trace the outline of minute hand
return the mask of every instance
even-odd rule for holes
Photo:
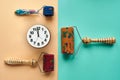
[[[37,35],[39,38],[39,30],[37,28]]]

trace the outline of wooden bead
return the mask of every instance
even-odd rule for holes
[[[91,39],[87,37],[86,37],[82,39],[82,42],[86,44],[87,44],[91,43]]]

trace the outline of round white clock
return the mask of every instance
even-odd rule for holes
[[[33,26],[28,30],[27,35],[27,40],[30,45],[36,48],[41,48],[45,46],[49,43],[50,39],[50,32],[49,31],[45,26],[41,25],[35,25]]]

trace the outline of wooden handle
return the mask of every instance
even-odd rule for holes
[[[108,38],[104,38],[96,39],[98,38],[93,39],[86,37],[82,39],[82,41],[84,44],[88,44],[92,42],[99,42],[109,44],[114,44],[116,41],[117,40],[113,37]]]
[[[25,60],[18,58],[7,58],[9,59],[5,59],[4,62],[9,65],[28,65],[35,66],[37,63],[37,61],[33,59],[31,60]]]

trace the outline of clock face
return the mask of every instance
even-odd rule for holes
[[[45,26],[41,25],[35,25],[33,26],[28,30],[27,35],[27,40],[30,45],[36,48],[41,48],[45,46],[49,43],[50,39],[50,32],[49,31]]]

